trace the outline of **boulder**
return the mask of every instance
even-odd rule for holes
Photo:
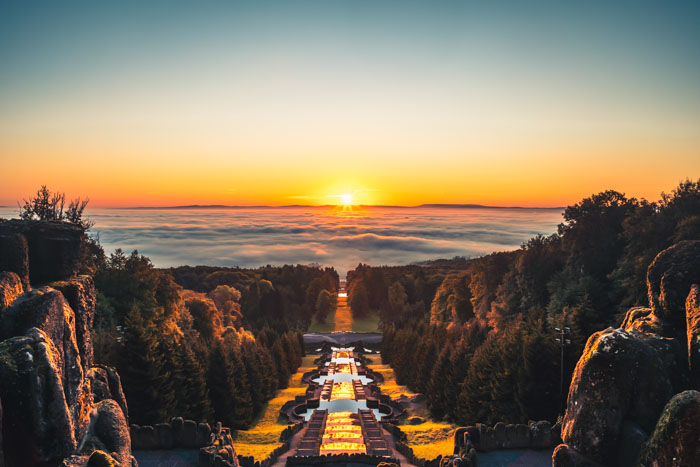
[[[685,329],[685,305],[688,292],[693,284],[700,284],[700,240],[679,242],[658,254],[649,267],[647,275],[647,284],[650,307],[655,315],[661,320],[671,325],[676,329]]]
[[[15,272],[0,272],[0,310],[9,306],[25,291],[20,278]]]
[[[94,402],[99,402],[108,399],[113,399],[118,403],[128,423],[128,409],[125,396],[122,387],[119,375],[114,368],[104,365],[99,365],[92,368],[88,374],[91,381]]]
[[[618,450],[618,456],[617,465],[621,467],[631,467],[636,466],[636,462],[643,445],[648,438],[648,434],[633,422],[625,421],[622,426],[620,437],[620,444]]]
[[[29,289],[30,285],[29,272],[28,247],[26,238],[19,233],[7,231],[3,231],[2,226],[5,222],[0,222],[0,271],[6,271],[15,273],[19,277],[24,289]]]
[[[691,289],[686,301],[686,327],[688,351],[688,361],[690,377],[690,386],[700,390],[700,286],[694,284]]]
[[[652,434],[642,450],[639,460],[639,466],[657,466],[696,465],[700,456],[700,392],[693,390],[687,390],[676,395],[667,404]]]
[[[8,466],[29,465],[58,462],[74,453],[77,446],[75,432],[70,410],[65,398],[62,373],[62,366],[59,360],[59,353],[50,338],[41,330],[33,328],[28,331],[26,336],[14,337],[0,343],[0,398],[3,402],[3,434],[5,461]]]
[[[644,429],[651,431],[667,400],[671,398],[679,384],[677,376],[683,374],[679,346],[676,340],[654,335],[609,328],[591,335],[573,374],[567,404],[567,409],[562,428],[562,438],[564,442],[590,459],[602,463],[617,459],[617,447],[623,420],[628,419]]]
[[[575,450],[565,444],[561,444],[555,448],[552,457],[552,466],[569,467],[602,467],[602,465],[587,458]]]
[[[94,433],[104,444],[109,451],[116,454],[115,459],[122,465],[130,465],[131,453],[131,441],[128,427],[126,421],[119,405],[113,400],[105,400],[98,403],[96,407],[97,415],[94,425]]]
[[[61,292],[75,314],[75,329],[77,342],[81,358],[84,368],[92,368],[94,359],[91,337],[96,300],[95,286],[92,277],[83,275],[67,281],[53,282],[51,287]]]
[[[417,425],[425,423],[425,419],[421,418],[423,417],[415,416],[411,416],[413,417],[409,417],[407,421],[409,425]]]
[[[555,445],[561,444],[562,440],[561,439],[561,422],[558,422],[553,425],[551,430],[552,442],[552,446],[557,446]]]
[[[87,463],[87,467],[119,467],[120,463],[113,458],[112,456],[105,452],[100,450],[96,450],[90,456]]]
[[[86,389],[84,382],[84,369],[80,356],[75,333],[75,316],[73,311],[59,291],[49,287],[41,287],[24,294],[15,301],[13,305],[2,312],[0,323],[0,339],[24,335],[30,328],[36,328],[42,331],[55,346],[57,353],[56,358],[57,370],[62,381],[64,388],[66,402],[71,406],[79,402],[83,405],[88,397],[84,393]]]

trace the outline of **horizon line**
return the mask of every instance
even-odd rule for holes
[[[102,209],[124,209],[143,210],[156,209],[167,210],[190,209],[268,209],[291,208],[335,208],[342,207],[342,204],[327,204],[321,205],[301,204],[279,205],[234,205],[212,204],[205,205],[195,204],[190,205],[154,206],[122,206],[102,207]],[[550,207],[536,206],[532,207],[524,206],[499,206],[476,204],[446,203],[425,203],[423,204],[406,206],[396,205],[384,205],[378,204],[374,205],[356,204],[351,207],[366,208],[390,208],[407,209],[430,208],[452,208],[467,209],[471,208],[482,209],[520,209],[543,210],[562,210],[566,208],[565,206],[558,206]]]

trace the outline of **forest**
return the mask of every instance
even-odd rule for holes
[[[565,349],[564,374],[564,398],[575,365],[590,333],[610,326],[618,326],[628,307],[648,305],[646,293],[646,270],[656,254],[678,241],[700,238],[700,181],[687,180],[655,202],[627,197],[615,190],[595,194],[566,209],[556,234],[531,238],[517,251],[499,252],[473,259],[440,260],[421,266],[382,267],[359,266],[348,274],[349,299],[354,313],[378,313],[382,321],[384,362],[393,365],[399,382],[425,394],[432,416],[464,425],[501,421],[513,423],[544,419],[556,420],[561,411],[560,378],[560,351],[555,328],[570,327],[570,344]],[[409,354],[404,351],[407,347],[415,350]]]
[[[155,268],[149,259],[135,251],[127,256],[119,249],[107,257],[99,255],[99,245],[93,245],[90,263],[98,292],[93,336],[96,362],[117,367],[129,405],[132,422],[139,424],[154,424],[178,415],[200,421],[220,421],[236,430],[248,427],[277,390],[286,387],[290,376],[300,364],[304,352],[301,332],[313,313],[317,297],[323,290],[337,290],[337,273],[331,269],[302,266],[250,270],[218,268],[188,267],[165,270]]]

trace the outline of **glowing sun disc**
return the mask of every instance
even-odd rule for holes
[[[351,194],[347,193],[342,195],[342,201],[344,205],[352,205],[353,203],[353,197]]]

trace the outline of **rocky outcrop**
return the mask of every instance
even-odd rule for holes
[[[654,260],[649,267],[647,277],[647,283],[649,302],[652,312],[662,322],[669,325],[668,333],[672,334],[676,331],[684,329],[685,321],[685,304],[691,286],[700,282],[700,241],[682,241],[661,252]]]
[[[686,301],[686,322],[688,354],[688,362],[690,374],[690,386],[696,388],[700,388],[700,286],[693,285]]]
[[[9,306],[25,291],[20,278],[16,273],[10,272],[0,272],[0,310]]]
[[[30,284],[43,284],[54,281],[68,279],[78,272],[80,265],[81,253],[84,231],[79,226],[63,222],[25,221],[21,220],[1,220],[0,225],[0,271],[8,271],[16,273],[21,279],[26,290]]]
[[[640,466],[659,466],[692,465],[700,460],[700,392],[693,390],[687,390],[673,397],[665,407],[657,425],[642,451],[639,460]]]
[[[640,465],[640,452],[647,452],[652,444],[666,445],[674,442],[666,435],[654,437],[663,421],[662,414],[677,394],[697,382],[700,311],[698,305],[698,287],[692,284],[700,284],[700,241],[685,241],[671,247],[659,254],[649,267],[647,282],[650,308],[635,307],[629,310],[620,328],[609,328],[595,333],[589,338],[573,375],[568,395],[567,408],[562,427],[562,445],[558,446],[553,455],[553,466]],[[695,442],[700,436],[700,432],[695,425]],[[666,465],[653,463],[643,465]]]
[[[97,365],[91,369],[88,375],[91,381],[94,402],[98,402],[109,399],[114,400],[120,406],[128,424],[128,409],[126,399],[122,388],[120,376],[113,367],[102,365]]]
[[[107,449],[118,462],[122,465],[129,465],[131,457],[131,443],[129,430],[123,413],[119,405],[114,400],[108,399],[100,402],[95,406],[96,416],[93,429],[94,436],[99,440],[102,441]]]
[[[94,361],[91,334],[93,326],[93,321],[96,302],[96,293],[93,280],[88,276],[77,276],[68,281],[62,281],[51,283],[50,286],[54,289],[60,291],[75,314],[75,324],[77,344],[83,365],[87,368],[92,368]]]
[[[0,271],[14,272],[20,279],[24,289],[28,289],[30,285],[29,274],[29,268],[28,247],[26,238],[24,235],[11,231],[5,231],[3,228],[7,221],[0,220]]]
[[[126,403],[118,376],[110,367],[93,367],[93,352],[91,334],[95,303],[95,290],[91,276],[73,276],[78,268],[82,231],[75,226],[52,223],[6,221],[0,223],[0,265],[10,270],[0,272],[0,398],[2,402],[0,450],[0,466],[77,465],[106,465],[107,461],[124,466],[132,465]],[[24,245],[24,249],[13,255],[4,254]],[[28,290],[30,281],[36,288]],[[40,286],[49,281],[60,281]]]

